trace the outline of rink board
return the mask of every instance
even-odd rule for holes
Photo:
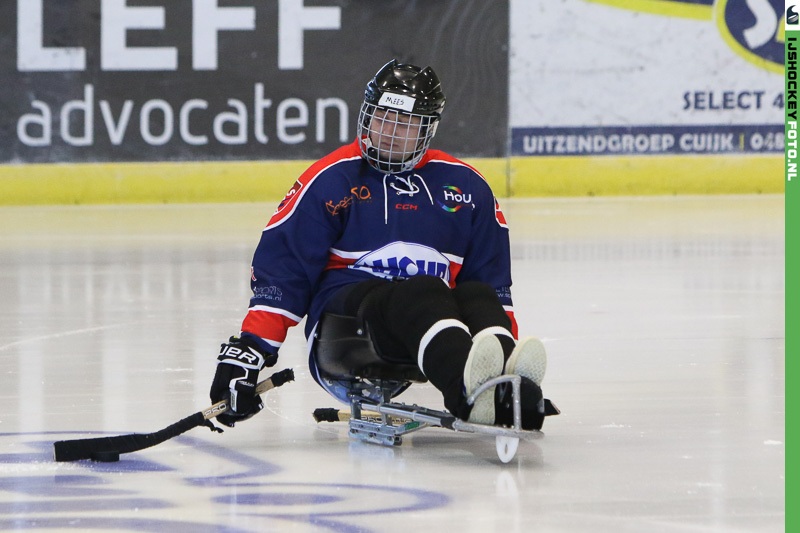
[[[258,161],[246,162],[107,163],[8,165],[0,166],[0,205],[139,203],[239,202],[279,200],[311,161]],[[779,155],[759,156],[580,157],[494,158],[468,159],[487,179],[498,197],[610,196],[615,195],[783,193]]]

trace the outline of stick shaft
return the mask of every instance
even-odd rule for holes
[[[350,412],[334,409],[319,409],[314,412],[314,417],[317,422],[348,422],[352,417]],[[372,411],[362,411],[362,418],[369,419],[380,419],[382,414]],[[409,420],[400,417],[390,416],[390,421],[394,424],[403,424]]]
[[[226,412],[229,410],[228,400],[222,400],[201,411],[205,420],[208,420]],[[273,383],[272,378],[269,378],[258,383],[256,387],[256,394],[262,394],[278,386]]]

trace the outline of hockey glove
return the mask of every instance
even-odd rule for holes
[[[210,399],[215,403],[224,400],[229,400],[229,410],[225,413],[217,416],[218,422],[232,428],[239,421],[247,420],[259,412],[263,407],[262,398],[255,393],[259,371],[266,366],[273,366],[277,360],[277,354],[266,353],[253,339],[243,335],[243,338],[231,337],[228,342],[221,345],[216,372],[210,391]]]

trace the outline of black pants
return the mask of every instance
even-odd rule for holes
[[[451,290],[440,278],[431,276],[416,276],[406,280],[394,281],[378,278],[370,279],[341,289],[331,300],[326,308],[327,312],[360,317],[372,333],[376,350],[386,361],[418,364],[430,382],[443,393],[445,406],[456,416],[466,418],[469,409],[464,398],[463,372],[474,335],[487,328],[503,328],[507,334],[498,336],[507,358],[515,344],[511,335],[511,322],[493,288],[483,283],[466,281]]]

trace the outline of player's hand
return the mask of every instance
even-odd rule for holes
[[[229,400],[229,411],[216,417],[221,424],[231,427],[237,422],[249,419],[263,409],[263,403],[261,397],[255,393],[259,371],[266,366],[273,366],[277,360],[277,355],[267,353],[259,347],[255,340],[245,336],[241,338],[231,337],[228,342],[221,345],[216,372],[210,391],[211,400],[215,403],[224,400]]]

